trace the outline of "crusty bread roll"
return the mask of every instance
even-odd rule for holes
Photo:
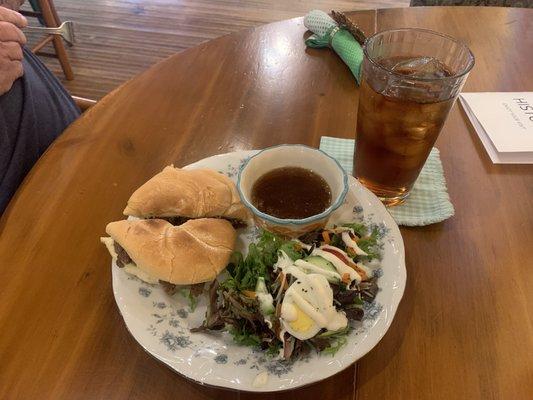
[[[226,266],[233,251],[236,237],[236,232],[227,220],[203,218],[190,220],[179,226],[174,226],[166,221],[158,219],[136,220],[123,220],[109,223],[106,228],[107,234],[121,246],[135,263],[138,268],[151,277],[175,284],[184,285],[206,282],[214,279]]]
[[[159,217],[173,217],[177,216],[193,218],[208,217],[222,217],[244,221],[249,220],[249,213],[241,202],[234,182],[226,176],[216,171],[207,169],[186,170],[168,166],[149,180],[134,192],[130,198],[124,211],[125,215],[134,216],[142,218]]]

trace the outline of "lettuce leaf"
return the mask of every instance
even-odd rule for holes
[[[317,335],[317,338],[329,340],[329,345],[322,350],[321,349],[321,353],[328,354],[332,356],[336,354],[338,350],[344,346],[347,342],[347,336],[350,332],[352,328],[348,324],[346,327],[341,329],[337,331],[328,331],[321,334]]]
[[[279,251],[283,251],[294,261],[295,261],[304,257],[303,252],[301,249],[297,249],[296,243],[288,241],[288,242],[283,243],[280,247]]]
[[[363,237],[357,241],[357,244],[361,250],[365,251],[368,255],[368,259],[370,260],[374,258],[381,259],[381,250],[378,242],[379,236],[379,230],[376,228],[374,228],[369,236]]]
[[[252,333],[248,331],[244,328],[240,329],[232,328],[229,331],[233,338],[233,339],[237,344],[246,346],[255,347],[259,346],[261,344],[261,340],[258,335]]]
[[[260,240],[256,243],[250,243],[247,256],[243,257],[242,253],[236,252],[233,254],[227,269],[231,277],[225,281],[222,285],[227,288],[232,288],[240,290],[255,290],[258,277],[263,277],[267,283],[270,281],[270,276],[269,269],[277,262],[279,250],[283,250],[291,259],[295,260],[303,257],[302,251],[297,249],[296,244],[267,231],[263,231]]]
[[[345,227],[353,229],[356,234],[360,237],[366,236],[368,231],[367,227],[363,224],[361,223],[357,223],[353,222],[355,223],[350,223],[342,224],[343,227]]]
[[[189,306],[190,312],[194,312],[196,308],[198,301],[196,297],[192,295],[191,290],[188,288],[182,288],[178,290],[180,294],[189,301]]]

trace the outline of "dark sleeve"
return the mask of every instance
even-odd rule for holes
[[[79,110],[70,96],[61,84],[30,50],[24,49],[24,58],[23,62],[24,76],[16,81],[10,91],[0,96],[0,215],[2,214],[9,201],[26,175],[41,155],[48,147],[65,129],[72,122],[80,115]]]

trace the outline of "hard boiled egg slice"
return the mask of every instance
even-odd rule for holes
[[[282,317],[282,322],[285,330],[295,337],[302,340],[308,339],[316,335],[320,331],[320,327],[316,324],[314,320],[308,316],[305,312],[292,301],[292,299],[286,299],[289,301],[284,301],[282,305],[282,309],[281,313]]]
[[[295,277],[296,281],[287,289],[282,305],[280,318],[283,328],[293,336],[301,340],[309,339],[316,335],[323,327],[329,330],[337,330],[346,327],[347,321],[345,314],[336,310],[333,304],[333,293],[329,283],[323,275],[317,274],[306,274],[295,266],[292,266],[285,271]]]

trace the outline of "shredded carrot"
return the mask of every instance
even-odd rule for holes
[[[343,283],[348,284],[350,281],[350,274],[348,273],[343,273],[342,277],[342,281]]]
[[[330,239],[329,232],[325,230],[323,230],[322,233],[322,238],[323,236],[324,241],[326,244],[330,244]]]
[[[361,277],[363,281],[368,279],[368,276],[365,271],[358,266],[358,265],[353,262],[349,261],[351,262],[348,262],[348,266],[350,267],[358,273]]]
[[[364,281],[368,279],[367,272],[362,269],[355,264],[354,264],[353,268],[361,277],[362,281]]]
[[[253,291],[247,290],[243,290],[242,293],[247,297],[253,299],[256,297],[256,293]]]

